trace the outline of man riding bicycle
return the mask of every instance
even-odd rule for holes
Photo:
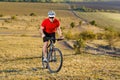
[[[55,14],[56,15],[54,11],[49,11],[48,14],[48,18],[46,18],[46,19],[42,21],[40,28],[40,32],[43,39],[43,43],[44,41],[43,46],[42,52],[43,50],[44,57],[43,61],[47,61],[47,53],[48,39],[49,41],[48,37],[56,38],[54,37],[56,37],[55,34],[56,30],[57,31],[61,39],[62,38],[63,38],[60,26],[60,24],[59,20],[55,18]],[[54,42],[55,44],[55,39]]]

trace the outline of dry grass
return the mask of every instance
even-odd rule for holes
[[[61,27],[65,27],[65,30],[70,29],[70,23],[74,21],[77,25],[79,23],[79,19],[76,19],[73,15],[73,14],[68,11],[68,6],[64,4],[58,4],[60,3],[55,4],[51,4],[33,3],[0,3],[0,10],[3,15],[5,15],[1,18],[10,18],[12,14],[14,17],[17,13],[16,19],[11,20],[11,19],[7,22],[3,20],[0,20],[0,71],[0,80],[56,80],[85,80],[120,80],[120,59],[116,57],[112,57],[104,55],[95,55],[89,54],[73,55],[74,51],[69,49],[63,45],[56,42],[56,46],[60,48],[63,53],[64,61],[62,69],[59,73],[51,74],[46,70],[42,69],[41,58],[41,54],[43,43],[42,44],[42,39],[39,37],[34,37],[39,35],[38,29],[41,22],[46,16],[47,11],[52,8],[57,12],[57,18],[60,19],[61,23]],[[37,16],[28,16],[29,12],[30,13],[33,12],[37,14]],[[41,9],[45,8],[45,10]],[[27,14],[27,16],[25,15],[23,14]],[[8,5],[9,7],[5,6]],[[76,31],[78,30],[73,30]]]
[[[0,21],[0,35],[39,35],[39,32],[38,32],[43,19],[47,17],[48,16],[16,16],[16,19],[14,20],[10,20],[10,22],[7,22],[3,20]],[[60,26],[66,30],[63,31],[68,30],[66,29],[70,28],[70,23],[72,22],[76,22],[77,25],[79,23],[79,19],[74,18],[76,17],[71,16],[69,17],[57,17],[57,19],[59,19],[61,24],[60,25]],[[11,16],[4,16],[5,18],[9,18]]]
[[[58,14],[56,15],[60,16],[64,16],[65,17],[67,13],[67,16],[70,16],[71,14],[68,10],[67,12],[68,6],[69,5],[58,3],[49,3],[51,4],[47,3],[19,3],[5,2],[1,2],[0,4],[1,8],[0,6],[0,12],[1,10],[0,14],[7,15],[29,15],[31,13],[35,13],[36,15],[45,16],[46,16],[48,11],[51,10],[55,10]],[[62,13],[63,14],[60,13],[61,11]]]
[[[0,36],[0,79],[3,80],[15,80],[13,79],[22,80],[42,80],[46,79],[50,80],[57,79],[59,80],[64,79],[86,80],[99,80],[97,79],[106,80],[119,80],[120,78],[120,69],[119,71],[120,65],[120,59],[116,57],[111,57],[103,55],[93,55],[89,54],[73,55],[73,51],[69,50],[61,45],[56,44],[62,51],[64,56],[64,61],[62,69],[59,73],[54,74],[50,74],[47,70],[42,69],[41,60],[41,48],[43,44],[41,42],[41,38],[29,37],[10,36]]]
[[[34,31],[38,30],[39,26],[41,23],[43,19],[47,17],[47,14],[49,10],[53,10],[55,11],[57,15],[55,16],[60,20],[61,24],[61,27],[65,27],[63,28],[69,27],[69,26],[71,22],[76,22],[76,23],[80,22],[78,20],[80,19],[75,18],[71,12],[69,10],[69,6],[67,4],[57,3],[19,3],[1,2],[0,5],[1,6],[0,9],[1,12],[0,13],[1,14],[4,16],[0,18],[0,28],[1,26],[2,28],[2,32],[7,28],[9,33],[9,30],[19,30],[17,31],[22,30],[22,31],[31,30],[36,30]],[[15,19],[11,20],[1,20],[3,19],[12,18],[10,17],[15,16]],[[32,13],[36,14],[36,16],[30,16],[31,12]],[[1,31],[1,28],[0,29]]]
[[[0,21],[0,34],[7,34],[7,35],[11,34],[15,35],[15,34],[19,35],[17,34],[22,35],[26,35],[30,34],[37,35],[40,33],[38,32],[43,19],[47,17],[48,16],[16,16],[16,20],[10,20],[10,22],[7,22],[3,20]],[[69,16],[71,17],[57,17],[58,20],[59,18],[61,25],[60,26],[65,29],[71,28],[70,27],[70,23],[74,21],[75,22],[77,23],[75,24],[79,23],[79,19],[76,19],[75,17]],[[5,16],[5,19],[7,17],[8,18],[11,16]]]

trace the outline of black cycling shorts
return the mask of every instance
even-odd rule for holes
[[[51,37],[55,39],[55,32],[53,33],[48,33],[44,31],[45,37],[43,38],[43,42],[45,42],[49,40],[48,37]],[[55,43],[55,40],[52,41]]]

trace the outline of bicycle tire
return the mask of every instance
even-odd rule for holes
[[[51,73],[55,73],[60,71],[62,67],[63,62],[63,58],[62,53],[58,48],[54,48],[52,52],[51,50],[50,53],[48,55],[48,68],[50,72]],[[51,57],[52,59],[51,55],[54,55],[54,58],[56,55],[56,60],[51,61]],[[52,69],[56,67],[57,67],[56,69]],[[58,63],[57,64],[57,62],[58,62]],[[56,65],[53,65],[54,64]]]

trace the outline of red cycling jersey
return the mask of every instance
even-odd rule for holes
[[[56,30],[59,26],[60,25],[59,21],[55,18],[53,22],[50,22],[49,18],[46,19],[42,22],[41,27],[45,28],[43,30],[48,33],[52,33],[56,32]]]

